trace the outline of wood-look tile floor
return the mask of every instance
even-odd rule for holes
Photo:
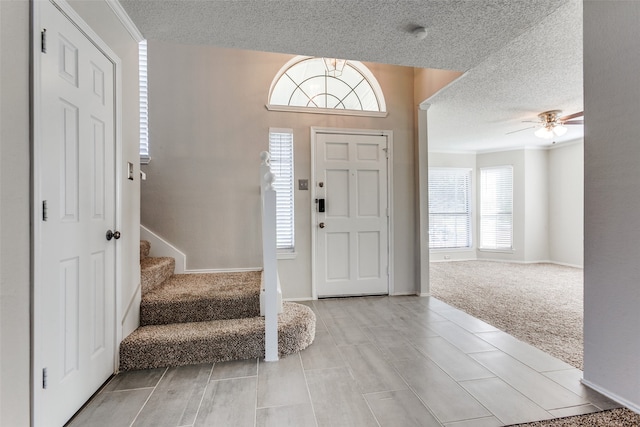
[[[371,297],[319,300],[306,302],[317,315],[316,341],[301,353],[268,363],[257,359],[210,364],[127,372],[116,375],[71,422],[70,426],[216,426],[233,427],[412,426],[499,426],[588,413],[619,406],[580,384],[581,371],[470,316],[434,298],[406,297]]]

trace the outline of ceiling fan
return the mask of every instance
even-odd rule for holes
[[[539,128],[533,133],[538,137],[545,139],[552,139],[557,136],[563,136],[567,131],[567,125],[583,125],[585,120],[577,118],[582,118],[584,114],[582,111],[567,115],[561,117],[562,111],[560,110],[551,110],[538,114],[538,121],[535,121],[536,125],[530,127],[507,133],[508,134],[514,133],[533,128]]]

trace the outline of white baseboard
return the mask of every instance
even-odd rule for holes
[[[263,271],[262,267],[251,267],[247,268],[240,268],[218,269],[185,269],[182,274],[190,274],[213,273],[227,273],[242,272]]]
[[[550,261],[549,262],[557,265],[564,266],[581,269],[585,269],[583,265],[579,265],[567,263]]]
[[[547,264],[551,264],[570,267],[574,268],[583,269],[583,265],[578,265],[560,262],[549,260],[533,260],[527,261],[507,259],[490,259],[478,258],[476,259],[464,259],[436,260],[429,260],[434,263],[442,262],[446,262],[469,261],[477,261],[502,263],[521,264],[539,264],[543,263]]]
[[[173,257],[175,260],[175,274],[181,274],[186,272],[186,255],[170,243],[160,236],[147,228],[141,224],[140,227],[140,239],[149,241],[151,245],[150,256],[167,257]]]
[[[418,293],[420,294],[416,294],[420,297],[429,297],[432,295],[429,293]]]
[[[436,263],[445,262],[453,262],[472,261],[477,261],[481,259],[475,258],[466,258],[464,259],[430,259],[430,262]]]
[[[284,301],[293,302],[312,301],[313,301],[313,298],[309,297],[305,298],[306,297],[301,297],[297,298],[283,298]]]
[[[608,398],[616,402],[637,413],[640,414],[640,405],[621,397],[614,393],[587,380],[583,379],[580,381],[586,386],[594,390]]]

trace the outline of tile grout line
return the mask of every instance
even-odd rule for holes
[[[213,372],[214,366],[215,368],[216,363],[214,362],[211,367],[207,381],[207,382],[203,390],[201,398],[192,424],[190,425],[194,426],[198,418],[204,399],[205,396],[210,383]]]
[[[378,427],[382,427],[376,415],[371,406],[366,398],[364,393],[361,393],[361,397],[362,397],[369,410],[372,415],[378,426]]]
[[[256,382],[255,389],[254,410],[254,424],[253,422],[254,427],[257,427],[257,423],[258,401],[258,391],[260,380],[259,382],[260,364],[260,358],[256,358]]]
[[[537,370],[525,363],[519,359],[499,349],[498,351],[529,369],[538,375],[545,379],[550,381],[563,389],[572,395],[585,400],[587,404],[594,404],[586,397],[576,393],[572,390],[560,383],[551,378],[547,377],[544,373]],[[537,405],[541,407],[546,411],[549,412],[549,410],[543,407],[538,403],[521,391],[511,382],[501,376],[493,370],[482,362],[475,360],[496,376],[515,390]],[[556,409],[561,409],[559,408],[553,408]]]
[[[415,390],[407,381],[404,377],[399,371],[396,367],[394,363],[387,359],[387,361],[391,367],[402,380],[406,385],[408,390],[410,390],[414,395],[421,403],[427,410],[436,420],[440,425],[440,426],[444,426],[444,423],[440,419],[433,411],[427,403],[417,394]]]
[[[481,405],[487,409],[489,413],[505,425],[508,425],[497,415],[478,400],[472,393],[462,386],[462,383],[468,383],[487,380],[488,379],[496,379],[503,382],[506,386],[513,390],[514,393],[519,395],[548,414],[552,418],[547,418],[550,419],[556,418],[548,410],[533,400],[504,379],[496,374],[496,376],[492,378],[482,379],[476,379],[464,380],[457,383],[472,397]],[[541,420],[535,420],[531,421],[525,421],[525,423],[528,422],[543,421]],[[490,372],[492,372],[487,366]]]
[[[484,409],[495,418],[499,420],[499,418],[488,408],[467,390],[462,386],[461,381],[456,380],[456,379],[442,368],[437,362],[414,346],[410,339],[407,339],[411,345],[415,348],[422,357],[434,364],[434,366],[450,379],[461,389],[465,392]],[[392,367],[400,377],[406,383],[408,387],[440,424],[444,426],[445,423],[437,417],[437,416],[426,402],[424,402],[416,392],[400,373],[394,364],[390,363]],[[441,338],[454,347],[463,354],[469,355],[445,337],[435,331],[432,331],[438,335],[436,336]],[[455,325],[455,323],[448,319],[445,320]],[[468,421],[466,420],[458,420],[453,422],[464,421]],[[488,371],[493,373],[490,369]],[[431,311],[433,310],[429,309],[427,310]],[[501,420],[499,421],[504,423],[505,423]]]
[[[420,397],[407,381],[400,373],[391,359],[388,358],[384,352],[379,344],[378,344],[374,338],[371,343],[382,355],[385,360],[398,376],[405,384],[410,391],[442,427],[445,424],[440,420],[429,406]],[[426,357],[418,348],[414,346],[411,339],[403,335],[403,337],[407,342],[410,345],[418,351],[418,353],[424,357]],[[389,322],[388,322],[390,327],[395,330],[398,330]],[[378,422],[377,418],[372,410],[373,415],[377,422]],[[363,399],[366,394],[363,393]],[[403,309],[407,310],[404,306]],[[366,405],[369,405],[368,401]],[[439,368],[437,364],[435,365]]]
[[[151,398],[160,383],[164,378],[167,372],[167,371],[171,368],[167,367],[158,381],[155,386],[154,386],[152,391],[142,405],[130,424],[130,427],[134,424],[148,402]]]
[[[302,368],[305,385],[307,390],[307,394],[309,398],[309,403],[310,403],[313,416],[316,427],[318,427],[318,422],[316,414],[315,407],[313,403],[313,399],[312,399],[308,382],[307,375],[306,376],[307,371],[304,367],[304,363],[301,356],[299,351],[298,355]]]

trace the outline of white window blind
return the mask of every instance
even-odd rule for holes
[[[480,224],[480,249],[511,250],[513,246],[513,166],[499,166],[501,167],[480,168],[480,197],[481,201]]]
[[[468,248],[472,247],[471,228],[471,169],[463,168],[429,168],[429,249]]]
[[[150,158],[149,153],[149,147],[148,116],[148,105],[147,70],[147,41],[145,40],[139,43],[139,100],[140,122],[140,161],[143,165],[149,163]]]
[[[294,166],[293,143],[293,133],[291,129],[270,129],[269,138],[269,150],[271,154],[271,168],[276,177],[274,184],[276,195],[277,249],[281,251],[293,251],[295,246],[294,231]]]

